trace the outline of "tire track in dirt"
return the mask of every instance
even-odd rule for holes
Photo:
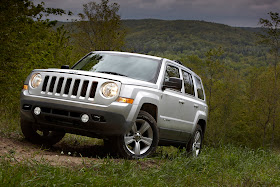
[[[41,146],[32,144],[28,142],[24,139],[15,139],[0,137],[0,156],[5,159],[9,159],[15,162],[23,162],[28,160],[31,161],[43,162],[47,163],[51,165],[72,166],[76,167],[77,166],[84,166],[85,164],[89,164],[93,162],[102,162],[104,159],[97,159],[107,157],[108,153],[104,150],[104,146],[96,145],[91,145],[75,146],[75,147],[68,145],[63,142],[48,148],[45,148]]]

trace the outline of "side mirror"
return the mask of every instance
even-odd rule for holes
[[[174,89],[181,91],[182,87],[182,79],[175,77],[170,77],[169,80],[164,82],[163,86],[163,90],[167,88]]]
[[[69,69],[69,65],[63,65],[62,64],[61,69]]]

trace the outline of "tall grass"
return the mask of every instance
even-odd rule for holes
[[[175,149],[164,148],[160,147],[154,157],[138,160],[127,160],[107,158],[101,159],[91,159],[85,160],[80,164],[67,167],[65,166],[53,166],[43,160],[39,162],[31,159],[22,161],[16,161],[12,154],[7,155],[2,157],[0,163],[0,183],[4,186],[276,186],[280,185],[280,156],[274,153],[260,149],[256,150],[228,145],[216,148],[210,147],[206,147],[201,155],[197,158],[186,157],[186,152]]]
[[[10,137],[17,138],[21,136],[20,124],[19,109],[18,107],[14,108],[10,107],[4,107],[2,106],[6,104],[1,102],[0,103],[1,104],[0,111],[0,136],[5,137]]]

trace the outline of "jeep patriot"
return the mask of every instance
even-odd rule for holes
[[[127,158],[143,158],[153,153],[158,145],[184,145],[189,153],[196,156],[201,152],[202,142],[206,127],[208,109],[202,82],[199,76],[178,61],[174,61],[164,58],[132,53],[108,51],[96,51],[88,54],[79,61],[72,67],[65,65],[58,69],[34,69],[25,81],[20,100],[21,124],[22,132],[26,139],[33,143],[53,145],[61,140],[66,133],[70,133],[103,139],[104,145],[109,147],[120,156]]]

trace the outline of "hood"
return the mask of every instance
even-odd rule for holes
[[[53,72],[71,74],[80,75],[94,77],[100,78],[117,81],[121,82],[122,84],[129,85],[134,85],[147,87],[156,89],[159,87],[154,83],[148,82],[140,80],[130,78],[122,76],[109,74],[103,73],[92,72],[79,70],[65,69],[57,69],[52,68],[48,69],[36,69],[32,71],[35,72]]]

